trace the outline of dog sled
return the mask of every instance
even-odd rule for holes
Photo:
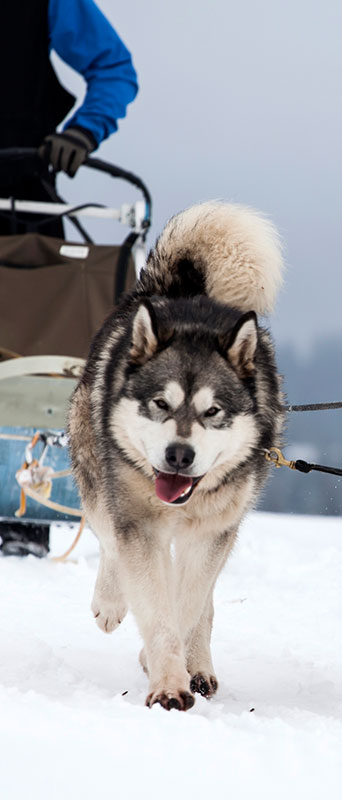
[[[91,173],[95,171],[133,185],[139,196],[134,202],[123,203],[118,209],[86,201],[76,206],[64,202],[56,193],[47,174],[41,178],[51,198],[49,202],[0,198],[0,219],[6,217],[11,223],[11,235],[0,236],[0,544],[6,553],[44,555],[48,552],[49,526],[56,521],[73,522],[80,519],[79,498],[70,473],[65,421],[69,398],[82,371],[91,340],[105,318],[113,309],[122,293],[131,289],[145,260],[145,240],[151,217],[151,199],[148,189],[140,178],[129,172],[96,158],[88,158],[83,166]],[[130,231],[121,245],[94,243],[82,222],[87,218],[119,222]],[[44,229],[52,220],[67,219],[79,230],[77,240],[44,235]],[[0,153],[9,165],[17,159],[26,160],[42,169],[37,152],[31,149],[15,148]],[[25,221],[25,233],[17,232]]]

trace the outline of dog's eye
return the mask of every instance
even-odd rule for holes
[[[212,406],[212,407],[209,408],[204,414],[205,417],[212,417],[219,413],[220,409],[220,408]]]
[[[154,402],[159,409],[166,411],[168,411],[169,407],[167,403],[161,398],[158,398],[154,400]]]

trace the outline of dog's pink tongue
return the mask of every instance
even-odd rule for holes
[[[157,496],[162,500],[168,502],[172,502],[178,498],[185,490],[192,486],[192,478],[182,475],[159,472],[158,476],[156,477],[155,486]]]

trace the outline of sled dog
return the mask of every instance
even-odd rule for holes
[[[277,445],[283,419],[281,390],[270,335],[258,322],[257,315],[271,311],[282,280],[282,257],[278,234],[271,223],[250,208],[211,201],[190,208],[170,219],[150,254],[133,293],[125,297],[94,338],[84,372],[72,398],[69,415],[69,432],[72,464],[86,518],[100,541],[100,562],[91,609],[98,625],[106,633],[116,629],[129,609],[134,613],[144,644],[139,660],[150,680],[146,704],[186,710],[193,706],[196,691],[209,699],[219,687],[210,653],[214,586],[236,539],[239,523],[255,501],[268,473],[265,449]]]

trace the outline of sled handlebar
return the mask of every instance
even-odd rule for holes
[[[143,226],[146,230],[150,227],[151,221],[152,199],[149,191],[142,179],[134,174],[113,164],[94,157],[87,157],[81,166],[85,166],[92,169],[102,172],[114,178],[121,179],[133,185],[140,190],[144,198],[146,210]],[[0,160],[5,159],[37,158],[44,165],[38,154],[38,148],[13,147],[9,148],[0,149]]]

